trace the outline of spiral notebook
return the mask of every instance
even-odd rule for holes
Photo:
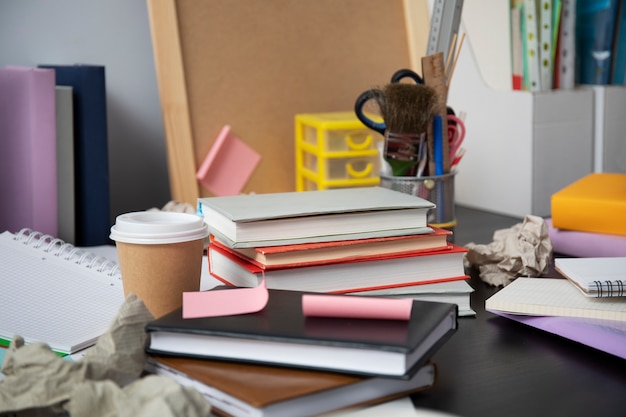
[[[555,258],[555,269],[574,284],[583,294],[589,297],[626,297],[626,257],[586,257],[581,258]]]
[[[0,234],[0,277],[2,286],[0,290],[0,338],[10,342],[16,335],[23,337],[26,343],[43,342],[60,354],[70,354],[94,344],[98,337],[106,331],[124,300],[124,296],[120,272],[116,262],[84,249],[76,247],[57,238],[27,229],[22,229],[18,234],[4,232]]]

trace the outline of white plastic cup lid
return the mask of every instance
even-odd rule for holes
[[[111,229],[110,237],[113,241],[135,244],[162,244],[186,242],[206,238],[208,234],[208,227],[202,218],[194,214],[160,211],[143,211],[123,214],[116,217],[116,223]]]

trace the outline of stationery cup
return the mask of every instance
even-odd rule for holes
[[[182,306],[182,292],[199,291],[204,244],[205,239],[208,235],[208,228],[201,217],[192,214],[160,211],[143,211],[123,214],[117,217],[115,225],[111,229],[110,238],[116,242],[125,297],[132,293],[138,296],[155,317],[159,317]]]
[[[433,209],[429,210],[428,217],[428,223],[433,226],[448,229],[452,229],[456,226],[454,188],[455,171],[447,174],[436,176],[425,176],[421,177],[380,175],[380,186],[416,196],[417,196],[432,202],[437,206]]]

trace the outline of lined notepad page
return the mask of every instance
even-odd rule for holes
[[[572,283],[565,279],[549,278],[518,278],[485,301],[485,309],[490,310],[495,310],[508,313],[542,316],[557,316],[580,317],[626,321],[626,298],[590,298],[583,295]]]
[[[13,234],[6,232],[0,235],[0,277],[2,285],[0,292],[0,338],[11,340],[16,335],[22,336],[26,342],[43,342],[48,344],[52,349],[62,353],[71,353],[93,344],[97,338],[107,330],[124,300],[123,290],[119,274],[115,275],[99,272],[97,267],[90,267],[45,251],[46,244],[38,248],[16,241]],[[87,254],[83,260],[89,259]],[[76,250],[75,254],[83,253]]]

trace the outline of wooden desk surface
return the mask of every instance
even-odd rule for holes
[[[439,368],[439,378],[434,389],[412,396],[416,407],[436,409],[464,417],[514,416],[625,416],[624,399],[626,392],[626,361],[568,340],[489,313],[484,310],[484,300],[499,290],[482,282],[476,275],[469,280],[475,291],[470,302],[477,313],[476,318],[459,318],[459,331],[433,357]],[[455,242],[462,245],[471,241],[489,244],[494,230],[509,227],[522,220],[514,218],[490,214],[460,207],[457,213],[459,223],[455,231]]]

